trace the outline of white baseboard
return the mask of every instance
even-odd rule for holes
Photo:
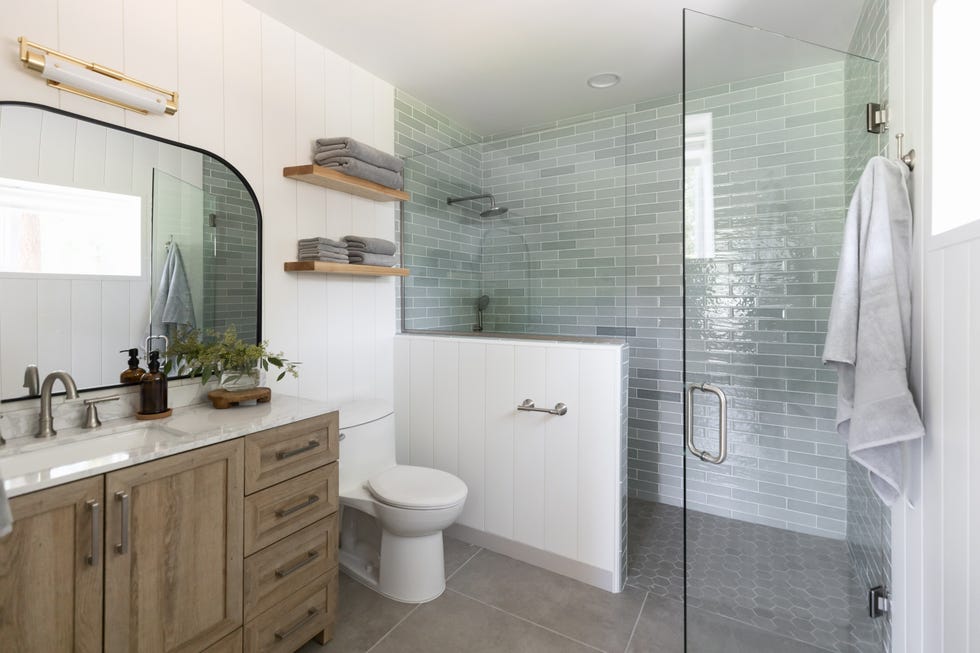
[[[525,544],[496,535],[458,524],[454,524],[445,531],[446,535],[489,550],[574,579],[613,593],[620,593],[624,587],[616,584],[616,573],[610,570],[606,570]]]

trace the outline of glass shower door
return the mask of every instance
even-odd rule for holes
[[[684,493],[686,650],[699,653],[719,651],[882,651],[887,637],[886,618],[871,619],[867,613],[867,589],[888,582],[887,513],[868,488],[866,477],[848,458],[845,442],[836,433],[836,376],[821,360],[847,204],[861,168],[879,149],[879,137],[865,132],[864,104],[880,101],[877,62],[690,11],[685,14],[684,122],[684,371],[685,393]]]

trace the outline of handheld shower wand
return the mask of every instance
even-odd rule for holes
[[[477,300],[476,305],[478,321],[473,327],[473,332],[482,332],[484,328],[483,325],[483,313],[491,301],[489,295],[481,295]]]

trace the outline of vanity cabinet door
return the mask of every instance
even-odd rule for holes
[[[23,653],[95,653],[102,650],[102,586],[103,563],[101,553],[103,478],[96,477],[14,498],[10,501],[15,524],[12,533],[0,541],[0,650]]]
[[[110,473],[106,477],[106,512],[105,651],[109,653],[135,652],[148,653],[203,650],[242,626],[243,522],[243,446],[240,439],[185,453]]]

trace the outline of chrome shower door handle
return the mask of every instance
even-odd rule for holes
[[[689,384],[686,391],[685,412],[685,437],[686,445],[689,451],[703,461],[715,464],[721,464],[727,457],[727,398],[723,390],[711,384],[705,383],[701,384]],[[699,450],[694,444],[694,394],[696,390],[713,394],[719,399],[719,423],[718,427],[719,439],[719,454],[711,454],[706,451]]]

